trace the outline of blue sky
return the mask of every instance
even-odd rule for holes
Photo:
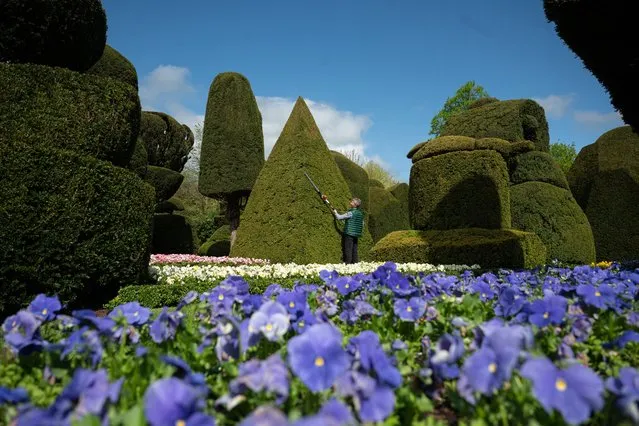
[[[550,127],[551,141],[574,142],[578,149],[593,142],[605,131],[624,124],[609,102],[608,94],[555,33],[552,24],[546,23],[541,0],[449,0],[445,2],[422,0],[325,0],[320,2],[285,0],[193,0],[181,3],[165,0],[102,0],[108,17],[108,43],[134,63],[140,78],[140,94],[144,109],[164,111],[190,126],[203,119],[209,86],[218,72],[237,71],[248,77],[263,115],[266,152],[270,151],[298,96],[305,98],[330,149],[354,151],[383,163],[399,180],[408,182],[411,163],[405,155],[412,146],[428,138],[431,119],[461,84],[473,79],[492,95],[501,99],[533,98],[545,107]]]

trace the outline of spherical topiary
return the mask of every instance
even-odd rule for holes
[[[101,58],[106,42],[107,20],[105,11],[100,0],[1,0],[0,5],[0,62],[21,63],[29,63],[67,68],[79,72],[85,72]]]
[[[106,45],[102,56],[97,63],[92,66],[87,72],[89,74],[93,74],[116,79],[129,84],[138,90],[138,77],[136,69],[130,61],[115,49],[108,45]]]

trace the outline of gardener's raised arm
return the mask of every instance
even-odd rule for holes
[[[352,217],[352,212],[349,211],[344,214],[339,214],[336,209],[333,209],[333,212],[337,220],[343,220],[348,219]]]

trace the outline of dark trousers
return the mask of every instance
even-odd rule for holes
[[[359,263],[358,252],[358,238],[343,233],[342,238],[342,242],[343,262],[347,264]]]

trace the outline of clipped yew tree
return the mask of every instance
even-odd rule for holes
[[[361,207],[365,215],[368,215],[370,210],[369,203],[369,177],[367,171],[341,153],[336,151],[331,151],[332,155],[351,191],[352,196],[360,199],[362,203]]]
[[[639,44],[630,41],[636,39],[636,14],[629,11],[630,2],[620,1],[566,0],[544,0],[543,4],[546,18],[555,25],[555,31],[564,42],[581,60],[586,68],[593,74],[609,93],[612,105],[621,113],[625,122],[633,128],[635,132],[639,132],[639,80],[637,76],[637,64],[639,64]]]
[[[132,86],[137,90],[138,88],[138,77],[137,72],[133,64],[124,56],[120,52],[107,44],[101,57],[87,72],[89,74],[93,74],[111,78],[122,81]]]
[[[231,231],[231,244],[233,244],[240,219],[242,203],[249,195],[264,163],[264,144],[262,124],[262,117],[250,84],[246,77],[236,72],[225,72],[217,75],[210,86],[202,137],[198,190],[205,196],[226,202],[227,206],[226,212]]]
[[[305,101],[299,97],[267,161],[259,174],[247,203],[235,242],[231,249],[231,256],[262,258],[281,263],[294,262],[299,264],[316,263],[341,263],[341,224],[335,220],[331,211],[322,201],[304,174],[306,172],[334,206],[344,212],[351,196],[350,190],[323,138]],[[370,236],[365,228],[359,250],[360,257],[365,258],[368,250],[366,241],[370,241]]]
[[[86,71],[98,61],[103,53],[106,41],[107,23],[106,13],[100,0],[1,0],[0,5],[0,62],[37,64],[65,68],[80,72]]]

